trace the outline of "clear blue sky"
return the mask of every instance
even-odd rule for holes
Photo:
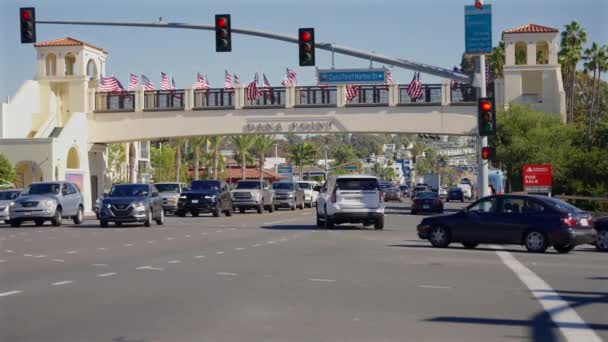
[[[97,20],[156,21],[161,15],[164,22],[178,22],[212,24],[214,13],[231,13],[234,27],[254,28],[295,35],[298,27],[315,27],[317,40],[330,42],[448,68],[459,63],[464,47],[463,5],[472,4],[473,0],[223,0],[104,0],[100,1],[78,0],[0,0],[0,100],[5,101],[7,96],[12,96],[25,79],[33,78],[35,70],[35,55],[32,46],[19,44],[18,7],[36,6],[38,20]],[[68,36],[76,38],[104,48],[109,52],[108,73],[117,76],[123,83],[127,83],[129,72],[144,73],[158,86],[160,70],[168,72],[175,78],[178,88],[192,84],[197,71],[207,73],[213,86],[223,86],[224,69],[237,73],[243,82],[249,82],[256,71],[266,73],[273,86],[281,81],[286,67],[293,67],[297,72],[300,83],[311,84],[315,68],[297,68],[297,45],[233,34],[233,53],[215,54],[213,33],[208,31],[37,25],[38,42]],[[587,29],[590,41],[608,44],[608,0],[494,0],[485,2],[493,5],[494,45],[498,41],[502,30],[528,23],[535,23],[561,29],[568,21],[577,20]],[[336,54],[336,67],[367,67],[369,62]],[[331,53],[317,50],[317,66],[322,68],[331,66]],[[413,73],[407,70],[393,69],[394,78],[401,83],[409,83]],[[422,75],[422,82],[438,82],[436,78]]]

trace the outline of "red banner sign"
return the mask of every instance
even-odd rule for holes
[[[543,164],[541,165],[523,165],[523,187],[552,187],[552,166],[549,164]]]

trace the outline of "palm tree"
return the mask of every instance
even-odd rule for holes
[[[174,146],[175,150],[175,161],[174,165],[175,171],[175,182],[179,182],[180,180],[181,173],[182,153],[182,146],[184,143],[185,139],[181,138],[176,138],[171,141],[171,144]]]
[[[219,149],[221,144],[225,138],[224,136],[214,136],[210,138],[209,139],[210,146],[213,150],[213,178],[214,180],[218,180],[219,156]]]
[[[263,169],[265,161],[265,156],[269,149],[273,146],[274,142],[274,136],[270,135],[258,135],[253,145],[258,155],[258,160],[260,176],[260,181],[264,180],[263,179]]]
[[[201,158],[201,148],[204,144],[206,146],[208,139],[207,137],[196,137],[190,139],[189,142],[193,149],[194,161],[193,159],[194,169],[194,180],[199,180],[199,174]]]
[[[574,118],[574,105],[576,66],[581,57],[583,44],[587,42],[587,34],[584,28],[576,21],[573,21],[569,24],[565,25],[565,29],[561,34],[561,49],[559,53],[560,59],[560,63],[562,63],[562,69],[565,76],[567,87],[566,93],[567,111],[572,122]]]
[[[316,152],[314,147],[311,143],[307,142],[301,142],[297,144],[290,146],[288,151],[290,160],[298,166],[300,179],[304,178],[303,177],[303,166],[312,163]]]
[[[249,154],[249,150],[253,145],[256,139],[255,135],[243,135],[239,136],[232,136],[232,143],[236,146],[237,151],[241,158],[241,172],[242,180],[246,180],[245,174],[247,161],[247,157]]]
[[[584,50],[583,60],[586,62],[584,64],[585,72],[589,72],[593,71],[593,83],[591,98],[591,104],[589,109],[588,126],[588,133],[591,137],[595,120],[595,102],[598,101],[598,110],[599,108],[599,90],[601,78],[601,73],[608,68],[608,47],[604,46],[599,46],[595,41],[591,46],[591,47]]]

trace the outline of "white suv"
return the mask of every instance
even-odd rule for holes
[[[384,225],[384,201],[382,197],[382,193],[379,188],[378,180],[375,176],[353,175],[336,175],[329,178],[320,190],[318,198],[316,211],[317,215],[317,225],[320,227],[331,228],[334,224],[347,223],[361,223],[367,226],[374,224],[375,229],[383,229]]]

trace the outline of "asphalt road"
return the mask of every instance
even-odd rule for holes
[[[529,254],[520,246],[483,246],[468,251],[455,244],[447,249],[435,249],[417,238],[415,228],[421,217],[408,215],[408,205],[390,203],[384,231],[377,231],[356,226],[341,226],[332,230],[316,229],[313,210],[238,214],[232,217],[168,217],[165,225],[148,228],[134,226],[98,228],[96,221],[86,221],[82,226],[0,228],[0,340],[9,342],[32,341],[56,342],[249,341],[547,341],[579,341],[608,340],[608,254],[596,252],[591,246],[581,246],[567,256],[551,252],[543,255]],[[454,211],[463,205],[449,203],[447,211]]]

